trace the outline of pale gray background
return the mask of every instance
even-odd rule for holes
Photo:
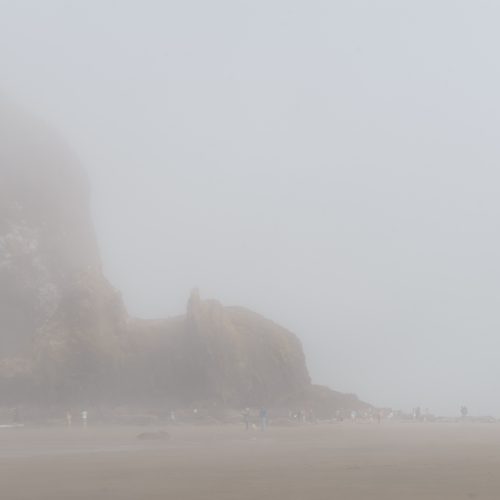
[[[500,414],[499,172],[499,2],[479,0],[309,1],[108,1],[0,0],[0,90],[48,121],[65,136],[86,166],[93,184],[93,208],[107,277],[122,291],[131,313],[149,318],[182,313],[190,288],[199,286],[204,296],[254,309],[296,332],[302,339],[314,380],[357,395],[373,403],[408,409],[417,405],[454,415],[466,403],[472,412]]]

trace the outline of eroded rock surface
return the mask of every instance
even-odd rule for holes
[[[325,401],[325,391],[316,399],[317,390],[311,385],[301,344],[294,334],[251,311],[237,307],[225,307],[216,301],[203,301],[195,290],[190,298],[185,315],[166,320],[150,321],[129,318],[120,295],[104,277],[90,214],[88,181],[73,154],[49,127],[29,117],[0,100],[0,390],[5,401],[44,404],[102,403],[167,404],[187,405],[211,403],[223,406],[271,405],[286,401]],[[328,400],[335,405],[342,397],[338,395]]]

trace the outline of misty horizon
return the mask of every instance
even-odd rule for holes
[[[495,50],[499,37],[494,23],[500,8],[490,3],[426,2],[403,10],[398,2],[359,2],[349,6],[274,2],[240,6],[227,2],[168,5],[152,2],[149,9],[137,9],[133,3],[87,2],[83,5],[30,1],[5,3],[0,24],[0,55],[2,62],[2,93],[46,121],[70,144],[88,173],[92,188],[92,207],[105,275],[122,294],[131,315],[148,318],[172,316],[183,312],[191,288],[198,287],[204,297],[254,310],[299,335],[313,380],[343,392],[354,393],[371,404],[409,410],[417,405],[436,413],[457,415],[463,403],[475,414],[500,414],[500,404],[496,399],[500,318],[498,313],[499,239],[495,224],[500,205],[497,194],[499,150],[494,132],[498,123],[498,73]]]

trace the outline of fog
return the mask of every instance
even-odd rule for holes
[[[301,337],[313,380],[359,397],[376,405],[407,409],[419,405],[437,413],[457,414],[460,404],[467,404],[472,414],[500,414],[498,387],[500,240],[497,228],[499,209],[498,139],[500,74],[498,60],[500,4],[490,1],[280,1],[146,2],[0,0],[0,91],[45,119],[64,136],[87,169],[93,189],[92,207],[106,275],[121,292],[131,313],[141,317],[162,317],[183,312],[190,289],[199,287],[203,296],[248,307],[287,327]]]

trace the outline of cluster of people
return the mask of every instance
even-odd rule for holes
[[[313,410],[312,409],[306,410],[300,409],[289,413],[289,418],[300,423],[316,423],[317,421]]]
[[[83,409],[80,413],[80,419],[81,425],[85,428],[87,427],[88,423],[88,411]],[[68,427],[72,427],[73,423],[73,416],[72,412],[68,410],[66,413],[66,419],[67,425]]]
[[[384,411],[371,408],[365,411],[351,410],[341,409],[337,410],[333,419],[339,422],[348,421],[355,423],[359,421],[365,421],[381,423]],[[261,430],[266,430],[268,423],[268,409],[262,408],[257,412],[252,413],[251,409],[247,407],[241,413],[244,425],[246,430],[253,428],[257,428],[257,421]],[[288,419],[299,424],[314,424],[319,422],[313,410],[298,409],[288,412]]]
[[[354,410],[350,410],[340,409],[336,411],[335,416],[335,420],[339,422],[346,420],[350,421],[351,423],[355,423],[359,421],[368,422],[376,422],[380,424],[385,413],[382,410],[374,408],[370,408],[363,411]]]
[[[259,423],[261,431],[267,430],[268,422],[268,411],[266,407],[261,407],[258,415],[259,419]],[[248,407],[243,410],[242,414],[245,427],[246,430],[250,430],[251,426],[255,427],[255,424],[252,423],[252,411]]]

